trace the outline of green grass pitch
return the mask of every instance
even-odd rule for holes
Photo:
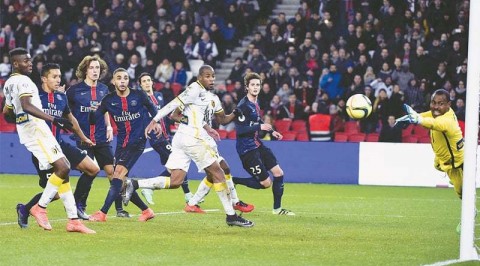
[[[284,206],[296,212],[294,217],[275,216],[271,213],[272,197],[271,190],[253,190],[237,185],[238,193],[242,199],[257,206],[253,212],[244,216],[257,223],[252,229],[229,227],[225,224],[225,216],[215,193],[210,193],[201,207],[210,211],[204,215],[182,213],[184,203],[182,189],[157,191],[154,197],[156,204],[151,207],[158,214],[154,220],[143,223],[137,221],[139,210],[132,204],[125,208],[136,217],[128,219],[114,217],[114,207],[109,214],[109,220],[105,223],[85,222],[98,233],[93,236],[65,232],[66,217],[62,204],[58,201],[50,204],[48,208],[53,230],[49,232],[41,230],[30,216],[28,229],[21,229],[17,226],[15,207],[18,202],[24,203],[40,190],[37,176],[15,175],[0,175],[0,265],[244,265],[419,265],[459,258],[459,235],[454,231],[460,216],[460,203],[452,189],[357,186],[343,185],[289,184],[285,185]],[[101,207],[108,188],[108,183],[105,178],[96,178],[90,195],[87,212],[91,213]],[[191,181],[190,186],[194,192],[199,181]],[[72,187],[76,184],[78,178],[72,178]]]

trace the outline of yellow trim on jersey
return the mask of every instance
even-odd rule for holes
[[[30,93],[24,93],[20,95],[19,94],[19,98],[26,97],[27,96],[32,97],[32,94]]]
[[[38,143],[43,152],[46,156],[49,163],[53,163],[52,158],[51,158],[49,153],[47,151],[45,147],[39,138],[38,140],[37,138],[37,143]]]
[[[223,112],[224,112],[223,108],[219,110],[213,113],[217,114]]]
[[[182,108],[180,107],[182,106],[185,106],[184,102],[177,96],[174,100],[178,100],[179,101],[181,106],[178,107]]]
[[[206,89],[197,79],[196,83],[202,88],[206,90]]]
[[[4,105],[9,109],[14,109],[14,106],[12,105]]]

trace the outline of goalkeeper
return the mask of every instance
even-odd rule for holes
[[[454,187],[455,191],[461,200],[462,196],[463,171],[464,151],[464,141],[461,130],[458,124],[457,118],[454,112],[451,108],[451,103],[448,90],[440,89],[435,91],[431,97],[430,111],[417,114],[409,105],[404,105],[407,115],[397,119],[397,123],[409,123],[418,124],[430,130],[431,143],[435,156],[434,163],[434,167],[438,170],[446,173]]]

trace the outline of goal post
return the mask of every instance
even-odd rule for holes
[[[479,258],[475,243],[476,238],[475,234],[476,202],[476,177],[480,172],[477,165],[478,129],[479,121],[480,66],[480,34],[477,32],[480,28],[480,1],[470,1],[469,31],[468,50],[468,64],[467,81],[466,104],[465,133],[464,169],[462,200],[461,223],[460,250],[460,261],[478,260]]]

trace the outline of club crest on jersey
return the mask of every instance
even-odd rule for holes
[[[62,98],[60,94],[57,94],[56,97],[58,100],[62,100]]]
[[[212,107],[215,107],[215,103],[212,99],[211,103]]]
[[[132,100],[131,102],[131,106],[136,106],[137,105],[137,101],[136,100]]]

